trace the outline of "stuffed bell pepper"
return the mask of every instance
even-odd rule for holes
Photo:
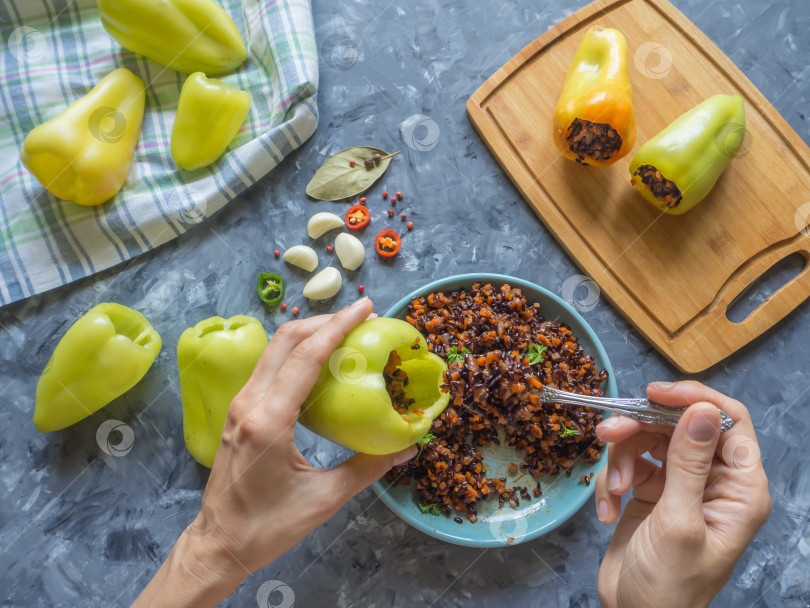
[[[450,395],[444,389],[446,365],[442,359],[428,351],[427,345],[420,332],[403,320],[387,318],[376,318],[364,322],[351,332],[325,365],[313,389],[301,409],[298,421],[316,433],[356,451],[371,454],[386,454],[399,451],[415,443],[430,430],[432,422],[446,408]]]
[[[699,104],[676,119],[662,131],[643,145],[634,156],[629,167],[632,183],[646,200],[667,214],[677,215],[685,213],[694,207],[706,197],[742,146],[745,134],[745,115],[743,99],[740,95],[716,95]]]
[[[628,46],[623,35],[617,30],[595,26],[588,31],[578,48],[568,72],[561,95],[555,107],[553,117],[553,136],[559,150],[567,157],[580,164],[602,166],[612,164],[630,152],[636,140],[636,127],[631,88],[627,68]]]

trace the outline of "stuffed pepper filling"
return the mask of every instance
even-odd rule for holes
[[[444,371],[431,360],[416,359],[408,353],[421,349],[421,343],[417,342],[411,346],[404,348],[402,354],[396,350],[391,351],[387,363],[383,370],[383,375],[387,392],[391,400],[392,407],[407,421],[424,415],[426,411],[417,404],[431,404],[438,399],[442,391],[439,387],[444,380]],[[411,375],[416,383],[411,384]]]
[[[609,124],[592,122],[575,118],[569,127],[566,135],[566,139],[569,149],[576,154],[575,162],[586,165],[591,161],[607,161],[618,153],[622,145],[622,138],[618,131]]]
[[[680,190],[674,182],[665,178],[657,168],[652,165],[646,164],[638,167],[634,174],[639,177],[642,183],[647,187],[654,197],[669,208],[675,208],[680,204],[682,197]]]
[[[400,366],[402,361],[396,351],[392,351],[383,372],[386,385],[386,389],[391,400],[392,407],[401,415],[407,413],[409,406],[413,405],[413,400],[408,398],[405,394],[405,390],[408,384],[408,379],[407,374]]]

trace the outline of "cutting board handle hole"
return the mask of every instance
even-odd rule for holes
[[[776,262],[764,272],[746,288],[741,291],[727,307],[726,314],[728,320],[734,323],[742,323],[764,302],[779,289],[803,271],[807,263],[805,258],[801,253],[795,252]]]

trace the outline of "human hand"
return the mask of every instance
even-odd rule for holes
[[[611,442],[607,465],[596,480],[596,505],[600,520],[608,524],[620,519],[599,571],[598,586],[600,599],[605,607],[706,607],[728,580],[738,560],[771,511],[771,500],[752,421],[744,405],[696,381],[653,384],[646,391],[651,400],[666,405],[690,405],[676,428],[646,425],[625,417],[611,416],[595,429],[600,439]],[[718,407],[734,420],[734,427],[721,435]],[[633,496],[621,514],[621,496],[633,488]],[[642,457],[645,452],[664,463],[663,468]]]
[[[167,560],[136,602],[135,606],[213,606],[232,592],[246,575],[272,562],[336,513],[339,508],[357,493],[381,477],[393,466],[409,460],[417,453],[415,446],[387,456],[355,455],[331,470],[312,468],[293,443],[295,425],[302,403],[312,388],[323,366],[348,333],[371,314],[373,306],[366,297],[335,315],[326,315],[286,323],[276,332],[259,361],[250,379],[230,405],[219,448],[204,494],[200,514],[181,536]]]

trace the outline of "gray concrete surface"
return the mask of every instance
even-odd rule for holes
[[[197,511],[207,474],[188,456],[183,443],[175,347],[181,331],[209,315],[257,315],[271,332],[289,315],[264,311],[253,292],[256,273],[277,266],[271,251],[305,241],[305,222],[313,212],[346,207],[306,200],[306,181],[327,155],[363,142],[402,152],[383,181],[392,190],[405,190],[404,208],[416,225],[398,259],[387,265],[371,257],[330,305],[309,306],[300,296],[305,274],[287,270],[290,306],[301,305],[304,316],[353,302],[360,282],[382,311],[410,290],[436,277],[477,270],[516,274],[557,292],[578,270],[526,206],[487,151],[465,116],[463,104],[480,83],[526,44],[582,5],[585,0],[485,2],[479,0],[341,1],[314,0],[314,16],[321,55],[320,124],[316,135],[246,196],[178,240],[113,270],[0,310],[0,494],[0,587],[3,606],[123,606],[132,601]],[[335,606],[598,606],[595,576],[611,535],[588,504],[572,522],[541,539],[511,548],[480,550],[446,545],[406,526],[367,490],[276,563],[249,577],[225,606],[254,606],[263,582],[279,580],[293,589],[296,607]],[[806,303],[766,336],[698,378],[748,403],[757,426],[774,502],[773,516],[752,543],[714,607],[805,607],[810,605],[808,509],[810,481],[807,471],[810,306]],[[74,319],[98,301],[115,300],[143,311],[161,331],[165,348],[141,384],[111,406],[62,433],[39,435],[30,422],[36,380],[59,337]],[[713,39],[766,95],[805,141],[810,141],[807,113],[810,12],[806,0],[675,0],[675,4]],[[603,299],[584,315],[598,333],[611,357],[622,396],[639,394],[648,381],[680,377]],[[134,429],[135,443],[126,457],[106,456],[96,442],[96,430],[107,419],[119,419]],[[301,429],[296,441],[313,464],[330,467],[347,453]],[[374,201],[375,223],[383,226],[385,206]]]

